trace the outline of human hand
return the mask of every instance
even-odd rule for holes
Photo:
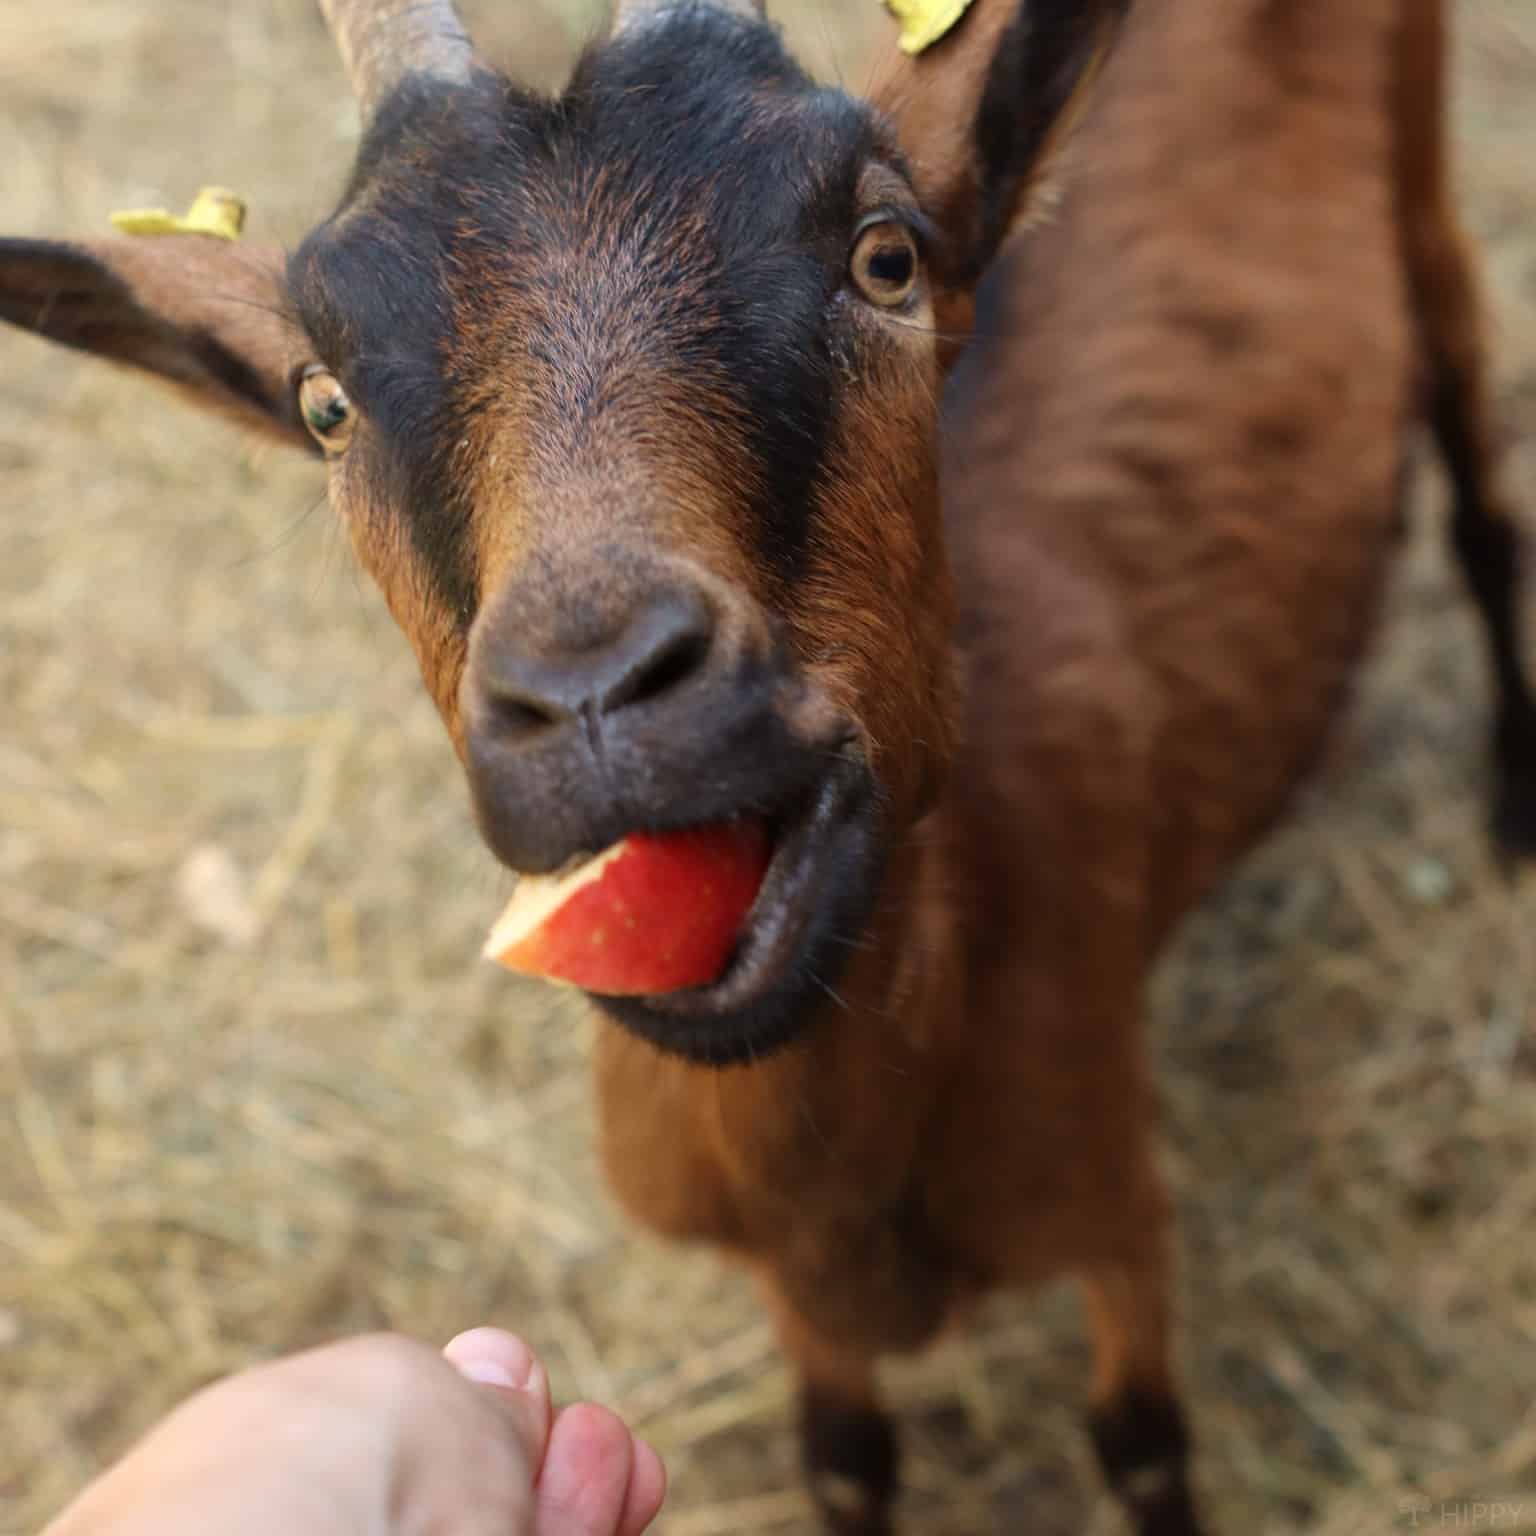
[[[393,1334],[357,1338],[255,1368],[210,1386],[183,1404],[61,1514],[43,1536],[203,1536],[211,1529],[232,1536],[546,1536],[639,1536],[658,1514],[665,1492],[665,1474],[658,1455],[607,1409],[582,1403],[554,1413],[545,1369],[523,1342],[499,1330],[477,1329],[454,1338],[442,1354]]]

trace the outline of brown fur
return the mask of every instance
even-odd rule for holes
[[[152,371],[193,405],[225,415],[241,427],[311,448],[291,406],[290,372],[307,357],[307,344],[279,309],[278,279],[283,253],[275,247],[232,246],[220,238],[203,235],[174,235],[146,239],[117,237],[73,245],[21,242],[0,267],[0,318],[119,364]],[[226,358],[239,359],[259,397],[240,391],[187,341],[204,337],[215,338]]]
[[[1479,321],[1443,187],[1440,6],[1429,0],[1245,4],[1147,0],[1133,17],[1070,156],[1067,204],[1054,223],[1003,255],[948,424],[945,486],[969,706],[949,793],[913,836],[862,954],[805,1050],[722,1078],[655,1057],[615,1030],[603,1033],[598,1069],[609,1177],[633,1213],[671,1235],[711,1239],[750,1255],[767,1283],[786,1347],[811,1380],[854,1403],[871,1401],[873,1357],[922,1343],[976,1291],[1074,1272],[1083,1279],[1096,1346],[1095,1402],[1170,1396],[1164,1195],[1155,1169],[1153,1107],[1140,1033],[1147,965],[1176,921],[1275,816],[1317,750],[1368,628],[1395,519],[1407,431],[1418,410],[1424,329],[1463,369],[1472,419],[1481,422]],[[909,112],[943,122],[943,99],[913,91]]]
[[[603,1152],[614,1189],[633,1215],[666,1235],[715,1243],[751,1267],[806,1382],[812,1422],[842,1436],[841,1449],[810,1447],[813,1476],[837,1530],[885,1531],[890,1454],[873,1380],[880,1354],[920,1348],[985,1290],[1077,1275],[1093,1329],[1095,1442],[1145,1536],[1193,1533],[1170,1362],[1166,1200],[1155,1164],[1153,1095],[1141,1033],[1143,980],[1169,930],[1278,813],[1319,748],[1367,632],[1396,518],[1408,432],[1426,406],[1455,463],[1467,539],[1497,531],[1478,596],[1513,582],[1513,525],[1493,489],[1476,294],[1446,193],[1441,0],[1140,0],[1067,154],[1066,199],[1046,225],[1005,248],[979,295],[979,334],[950,384],[941,468],[934,425],[948,328],[971,315],[963,264],[940,271],[920,325],[867,315],[869,358],[837,421],[802,570],[789,584],[755,545],[741,482],[749,470],[717,380],[654,367],[635,323],[623,222],[579,221],[549,260],[583,276],[584,305],[557,313],[563,283],[501,289],[480,270],[457,274],[451,366],[471,423],[450,464],[470,507],[479,614],[468,642],[364,470],[342,460],[332,491],[404,628],[461,753],[465,682],[497,635],[558,649],[563,627],[620,612],[649,572],[685,570],[713,595],[742,648],[789,646],[806,684],[790,709],[806,741],[851,721],[887,798],[896,837],[873,918],[799,1045],[741,1068],[714,1072],[606,1026],[595,1059]],[[968,146],[988,65],[1013,13],[1007,0],[978,0],[963,28],[922,59],[889,64],[883,90],[927,205],[953,231],[975,230],[983,191]],[[593,414],[580,409],[581,369],[621,360],[621,392]],[[686,309],[688,256],[709,230],[678,227],[674,265]],[[1509,695],[1523,688],[1502,626],[1492,644]],[[1021,214],[1037,211],[1041,161],[1022,168]],[[535,333],[572,338],[554,364],[529,350]]]

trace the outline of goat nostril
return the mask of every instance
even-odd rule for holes
[[[569,717],[564,711],[539,699],[518,694],[498,693],[490,697],[492,714],[497,726],[509,736],[526,737],[558,725]]]
[[[601,612],[536,646],[525,646],[514,626],[482,635],[471,673],[475,719],[486,742],[498,740],[503,747],[542,750],[581,719],[594,732],[600,718],[634,706],[642,710],[688,690],[688,685],[708,670],[715,655],[716,622],[713,610],[700,594],[662,589],[611,624]]]
[[[601,702],[602,711],[609,712],[657,698],[683,682],[702,667],[710,647],[710,636],[691,629],[678,634],[640,662],[607,691]]]

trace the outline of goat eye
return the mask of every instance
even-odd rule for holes
[[[907,226],[895,220],[884,219],[867,225],[858,235],[850,260],[850,276],[865,298],[882,307],[898,307],[909,299],[917,285],[920,263],[916,239]]]
[[[298,403],[306,426],[328,454],[338,454],[345,448],[356,422],[356,414],[351,402],[335,375],[321,365],[312,365],[304,370],[298,385]]]

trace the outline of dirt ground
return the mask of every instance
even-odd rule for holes
[[[0,338],[0,1365],[0,1532],[30,1532],[135,1432],[210,1375],[347,1330],[385,1326],[439,1339],[476,1320],[515,1323],[547,1354],[561,1392],[610,1400],[669,1456],[672,1536],[809,1530],[794,1474],[788,1380],[749,1294],[707,1256],[670,1250],[623,1228],[602,1193],[592,1157],[582,1024],[563,1004],[475,963],[476,943],[507,888],[473,837],[458,776],[405,647],[330,525],[316,472],[191,418],[143,387],[8,333]],[[1153,1011],[1182,1227],[1182,1356],[1201,1446],[1198,1478],[1217,1530],[1359,1536],[1410,1528],[1411,1500],[1430,1499],[1440,1526],[1471,1525],[1475,1503],[1507,1502],[1499,1529],[1536,1530],[1536,893],[1502,881],[1479,835],[1486,694],[1468,611],[1439,551],[1439,483],[1424,484],[1421,523],[1365,684],[1327,767],[1292,821],[1191,924],[1157,981]],[[201,182],[225,181],[250,197],[253,235],[293,240],[336,190],[354,115],[309,0],[0,0],[0,228],[33,234],[98,231],[109,208],[186,200]],[[891,1375],[909,1430],[907,1531],[1107,1534],[1121,1527],[1092,1473],[1079,1425],[1086,1356],[1073,1298],[1064,1293],[992,1304],[972,1339]],[[1536,521],[1536,0],[1460,0],[1458,73],[1465,198],[1497,294],[1500,379],[1516,486]],[[484,35],[534,74],[555,71],[586,23],[483,0],[465,7]],[[855,9],[804,0],[792,31],[823,59],[857,59]]]

